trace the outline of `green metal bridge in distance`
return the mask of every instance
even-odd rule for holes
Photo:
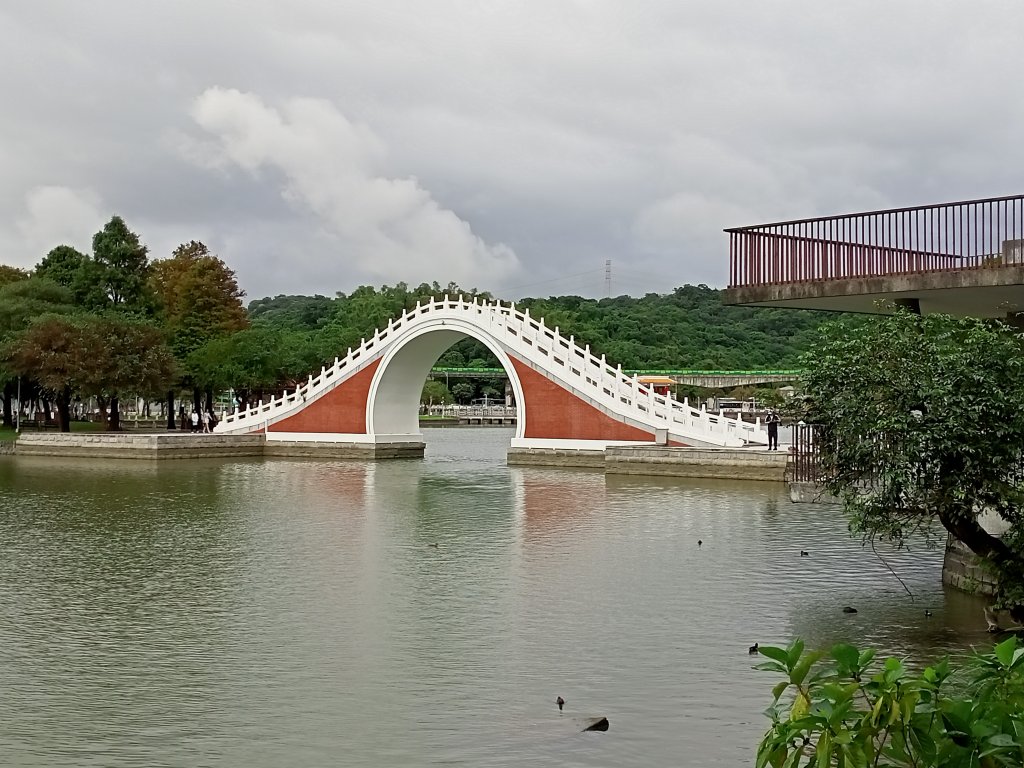
[[[794,370],[755,370],[739,371],[717,370],[665,370],[637,371],[630,370],[624,371],[627,375],[648,376],[662,376],[670,378],[677,384],[713,388],[724,388],[760,384],[793,382],[800,377],[802,371]],[[431,378],[508,378],[503,368],[438,367],[432,368]]]

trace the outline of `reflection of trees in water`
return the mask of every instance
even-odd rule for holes
[[[64,700],[80,702],[74,710],[84,717],[97,690],[104,690],[107,700],[130,699],[134,712],[151,712],[154,718],[167,711],[160,685],[187,675],[196,697],[180,696],[174,707],[200,717],[206,705],[198,692],[215,685],[221,673],[212,660],[218,651],[238,644],[240,521],[224,502],[218,465],[210,462],[167,462],[22,458],[0,464],[0,505],[8,514],[0,518],[0,594],[18,595],[16,600],[0,600],[0,625],[6,611],[30,611],[25,627],[58,629],[30,648],[42,659],[54,658],[53,681],[39,681],[40,687],[59,689]],[[111,708],[111,718],[132,714]]]
[[[802,637],[810,648],[827,648],[838,642],[851,642],[861,648],[875,647],[881,655],[911,656],[922,664],[934,662],[945,654],[967,652],[971,646],[991,644],[992,636],[985,631],[982,610],[984,600],[950,588],[932,584],[911,585],[916,595],[913,600],[893,578],[893,589],[882,592],[860,588],[837,590],[832,595],[794,604],[789,611],[792,638]],[[857,607],[857,614],[844,614],[841,609],[847,605]],[[785,644],[791,638],[781,638],[771,644]],[[926,609],[933,613],[930,617],[925,614]]]

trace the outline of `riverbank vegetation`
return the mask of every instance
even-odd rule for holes
[[[873,652],[842,643],[827,653],[806,650],[799,640],[787,648],[759,647],[759,653],[768,659],[758,668],[781,674],[783,678],[773,689],[774,703],[767,712],[772,724],[758,748],[756,768],[798,768],[802,766],[885,766],[891,768],[970,768],[1024,765],[1024,650],[1013,635],[988,651],[956,661],[945,660],[914,672],[902,661],[892,657],[878,663]]]
[[[984,560],[995,573],[998,584],[998,604],[1009,609],[1013,619],[1024,624],[1024,338],[1018,330],[996,321],[935,315],[923,316],[901,311],[858,327],[829,325],[801,361],[806,408],[802,417],[816,425],[818,455],[824,486],[843,501],[854,532],[903,545],[911,536],[933,532],[935,521]]]

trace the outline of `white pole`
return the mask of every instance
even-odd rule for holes
[[[17,397],[16,428],[16,433],[20,434],[20,413],[22,405],[21,398],[21,378],[19,375],[18,380]]]

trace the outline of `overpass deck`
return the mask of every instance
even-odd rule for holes
[[[730,282],[724,298],[727,304],[874,313],[891,311],[893,305],[904,305],[921,312],[936,312],[979,317],[1001,317],[1024,312],[1024,195],[1010,196],[804,219],[726,229],[730,239]]]

